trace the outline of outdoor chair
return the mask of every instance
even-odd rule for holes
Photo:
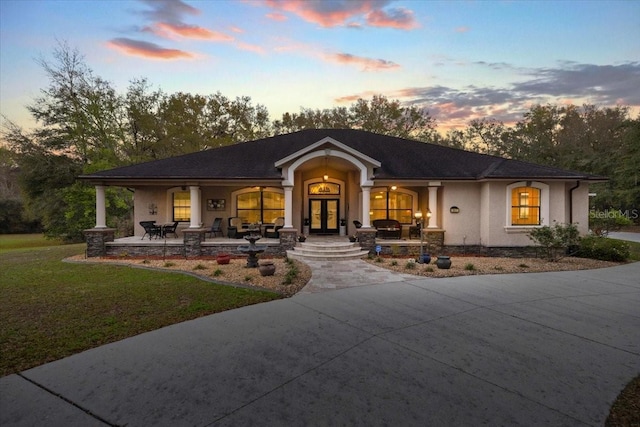
[[[172,234],[176,237],[178,237],[177,231],[177,227],[179,223],[180,222],[175,222],[171,225],[165,225],[163,228],[163,233],[162,233],[165,238],[168,234]]]
[[[148,234],[150,241],[153,237],[157,238],[162,235],[162,227],[155,224],[155,221],[140,221],[139,224],[144,228],[145,232],[142,237],[142,241]]]
[[[215,237],[217,233],[219,233],[223,236],[222,223],[222,218],[218,217],[219,218],[215,218],[211,227],[210,230],[205,233],[210,235],[210,237]]]
[[[265,237],[270,238],[279,238],[279,229],[280,229],[284,227],[284,219],[283,217],[279,217],[277,218],[276,218],[272,226],[267,226],[265,229]]]
[[[242,218],[238,217],[230,217],[228,220],[229,225],[227,229],[229,238],[242,238],[246,234],[242,230],[243,223]]]

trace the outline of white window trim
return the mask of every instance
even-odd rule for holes
[[[508,233],[525,233],[533,229],[549,225],[549,214],[550,210],[549,201],[549,185],[540,182],[530,181],[521,181],[510,184],[506,188],[506,200],[505,231]],[[511,211],[512,207],[511,203],[512,189],[519,187],[528,187],[538,188],[541,192],[540,197],[540,225],[511,225]]]

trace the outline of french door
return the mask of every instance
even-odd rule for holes
[[[310,225],[310,234],[337,234],[339,231],[339,199],[309,199]]]

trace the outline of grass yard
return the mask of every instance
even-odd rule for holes
[[[265,291],[237,288],[209,283],[190,276],[103,264],[72,264],[63,262],[63,258],[84,253],[85,244],[57,246],[39,236],[26,235],[22,238],[0,234],[0,377],[68,356],[81,351],[183,321],[222,311],[281,298],[278,294]]]

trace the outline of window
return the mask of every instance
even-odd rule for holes
[[[382,190],[380,191],[372,191],[370,198],[371,220],[382,219],[393,219],[398,221],[403,224],[411,224],[413,219],[413,195],[400,191],[392,191]]]
[[[320,183],[313,183],[308,186],[308,195],[340,195],[340,185],[333,183],[322,182]]]
[[[528,226],[536,226],[542,224],[541,212],[542,190],[543,189],[529,185],[517,186],[511,188],[510,202],[510,225],[517,226],[527,225]]]
[[[246,223],[255,223],[259,222],[266,223],[273,223],[277,217],[284,217],[284,197],[282,193],[263,190],[255,190],[236,195],[237,211],[237,216],[241,218]]]
[[[172,196],[173,196],[173,200],[172,204],[173,208],[173,221],[189,222],[191,217],[190,192],[174,192]]]

